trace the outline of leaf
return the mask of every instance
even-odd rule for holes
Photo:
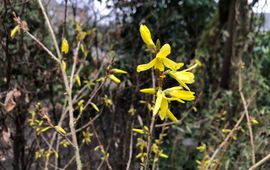
[[[8,143],[9,143],[11,134],[10,133],[10,128],[3,128],[2,133],[2,138],[3,142]]]
[[[61,127],[59,126],[55,126],[55,129],[59,132],[65,135],[66,135],[66,131]]]

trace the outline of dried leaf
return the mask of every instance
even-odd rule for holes
[[[11,129],[7,128],[3,130],[2,133],[2,138],[5,143],[9,143],[11,134],[10,135],[10,130]]]
[[[15,89],[14,89],[10,91],[9,91],[6,96],[5,102],[4,103],[4,107],[6,111],[6,112],[10,112],[15,108],[16,104],[17,103],[13,100],[19,97],[20,95],[21,97],[21,92],[19,90]]]

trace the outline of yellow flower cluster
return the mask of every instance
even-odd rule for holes
[[[175,62],[166,57],[171,53],[171,48],[168,43],[164,44],[159,50],[153,42],[150,30],[144,25],[140,25],[140,31],[141,37],[144,42],[150,50],[155,51],[155,58],[148,63],[137,66],[137,72],[141,72],[153,68],[159,71],[163,76],[168,75],[177,81],[180,85],[166,89],[162,89],[162,87],[141,89],[140,92],[149,94],[156,95],[156,99],[155,104],[153,108],[153,116],[159,113],[159,117],[163,120],[167,117],[176,123],[177,119],[174,115],[169,108],[169,101],[177,101],[181,103],[185,103],[185,101],[191,101],[195,99],[194,92],[191,91],[187,84],[193,84],[195,79],[194,74],[189,71],[202,64],[197,60],[194,65],[186,69],[179,71],[180,68],[184,66],[184,64]],[[166,67],[169,70],[165,70]]]

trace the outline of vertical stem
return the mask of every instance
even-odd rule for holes
[[[75,152],[75,156],[77,168],[77,170],[82,170],[82,163],[81,161],[79,149],[77,139],[74,122],[74,116],[73,111],[74,111],[72,99],[72,89],[69,87],[67,75],[62,65],[63,64],[58,63],[61,69],[61,71],[64,81],[65,88],[67,93],[68,102],[69,120],[69,125],[71,133],[72,139],[73,145],[74,143]],[[41,0],[38,0],[39,5],[45,18],[47,24],[52,38],[57,52],[58,60],[61,61],[62,57],[58,44],[56,40],[54,32],[52,28],[49,20]]]
[[[149,133],[150,133],[148,137],[147,148],[147,157],[145,161],[144,168],[145,170],[150,169],[147,167],[149,167],[151,159],[152,145],[153,130],[154,128],[155,123],[156,115],[153,115],[151,119],[150,129]],[[152,78],[152,82],[153,88],[156,88],[156,77],[159,77],[155,75],[155,72],[152,68],[152,72],[151,74]],[[153,96],[153,104],[155,101],[155,96]],[[160,85],[160,83],[157,84]]]

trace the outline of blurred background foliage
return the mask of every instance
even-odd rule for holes
[[[136,74],[136,65],[150,61],[149,56],[139,34],[139,24],[146,24],[152,32],[152,36],[155,41],[159,38],[161,44],[168,43],[172,46],[171,58],[179,62],[184,62],[188,65],[196,59],[202,61],[202,66],[195,71],[196,83],[191,87],[196,93],[196,100],[192,103],[180,106],[174,103],[172,110],[180,121],[170,126],[162,148],[169,158],[160,160],[159,169],[191,170],[198,169],[198,162],[211,155],[225,138],[227,134],[223,129],[232,129],[244,110],[239,90],[239,57],[244,63],[242,73],[242,91],[248,103],[248,110],[251,117],[259,122],[253,128],[256,157],[257,161],[269,154],[270,106],[269,80],[270,64],[270,32],[260,29],[264,20],[263,16],[253,12],[252,8],[259,1],[235,0],[162,0],[158,1],[150,0],[116,0],[84,1],[68,0],[66,23],[64,17],[65,1],[56,2],[51,0],[45,2],[49,14],[58,38],[59,43],[64,36],[69,41],[71,50],[76,47],[76,30],[81,29],[88,33],[83,42],[86,52],[80,52],[79,57],[87,57],[87,62],[83,63],[81,82],[90,83],[105,75],[106,66],[114,55],[115,59],[114,67],[126,70],[130,74],[121,77],[122,81],[120,85],[109,83],[104,86],[94,100],[100,109],[100,116],[95,122],[96,128],[102,142],[110,155],[109,159],[113,169],[125,169],[129,153],[131,127],[141,128],[140,119],[144,125],[149,125],[151,118],[150,112],[142,100],[151,103],[151,97],[137,93],[139,89],[151,86],[151,72]],[[36,1],[18,0],[2,0],[0,4],[0,68],[0,97],[3,104],[6,94],[12,89],[17,88],[22,92],[22,96],[16,101],[17,106],[11,113],[7,113],[1,108],[1,133],[10,131],[11,135],[9,141],[2,141],[0,156],[6,158],[0,160],[1,169],[40,169],[43,165],[43,160],[35,161],[35,152],[41,148],[46,146],[42,140],[34,134],[27,122],[30,116],[29,109],[34,107],[36,103],[40,102],[48,108],[53,120],[57,123],[63,104],[63,89],[60,71],[40,46],[21,33],[15,39],[11,39],[10,32],[15,25],[13,18],[13,12],[27,22],[31,33],[38,37],[49,49],[54,49],[44,19]],[[251,149],[248,128],[245,118],[235,136],[221,152],[217,159],[218,165],[217,169],[232,170],[230,169],[244,170],[251,166]],[[86,170],[90,165],[94,169],[106,169],[105,165],[100,164],[100,154],[92,148],[98,145],[95,139],[88,145],[83,145],[83,162]],[[111,13],[104,17],[99,17],[95,5],[102,2],[106,4]],[[133,154],[131,169],[139,169],[139,160],[134,157],[139,152],[136,148],[136,135],[134,135]],[[59,154],[59,166],[70,158],[70,149],[63,150]],[[88,108],[89,113],[85,114],[78,126],[82,125],[97,114],[93,108]],[[206,144],[206,151],[200,152],[195,148],[202,144]],[[104,104],[106,99],[105,94],[112,100],[113,106]],[[67,65],[70,66],[73,58],[66,56]],[[260,169],[269,169],[270,163],[265,163]],[[170,86],[177,83],[173,81],[169,81],[164,84]],[[161,129],[157,127],[155,131],[157,136]],[[96,85],[90,85],[89,91],[94,89]],[[157,124],[163,124],[159,119]],[[82,134],[77,135],[82,139]],[[70,169],[75,168],[71,164]],[[49,132],[46,137],[50,137]]]

